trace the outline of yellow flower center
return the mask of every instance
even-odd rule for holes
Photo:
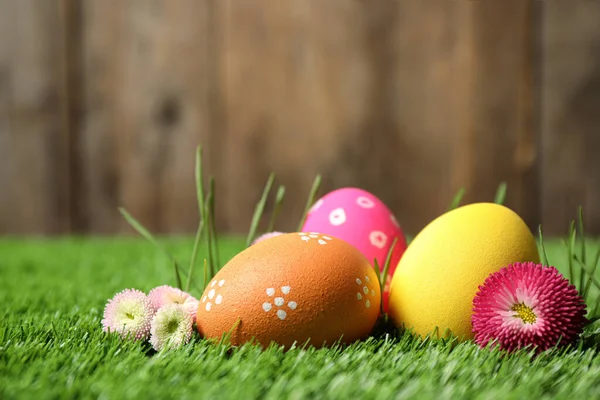
[[[536,321],[537,317],[533,310],[529,307],[522,303],[520,303],[512,306],[511,310],[517,312],[517,316],[522,319],[524,323],[534,324]]]
[[[170,319],[167,324],[166,331],[170,334],[174,333],[177,329],[179,324],[177,320],[175,319]]]

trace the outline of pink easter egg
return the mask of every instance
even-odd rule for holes
[[[317,232],[334,236],[347,242],[359,249],[373,265],[376,258],[382,272],[388,253],[395,238],[398,239],[393,251],[383,294],[383,303],[384,311],[387,311],[389,292],[389,285],[397,265],[407,246],[404,234],[396,218],[386,205],[378,198],[367,191],[357,188],[347,187],[330,192],[315,202],[309,211],[305,222],[302,228],[302,232]]]

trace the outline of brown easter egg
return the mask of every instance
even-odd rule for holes
[[[340,239],[330,236],[307,232],[285,234],[265,240],[247,248],[231,259],[215,276],[207,286],[201,298],[196,319],[198,331],[206,338],[219,339],[230,332],[229,341],[234,346],[252,341],[265,347],[273,342],[287,348],[295,344],[300,346],[306,343],[316,347],[330,345],[336,342],[347,343],[367,338],[374,326],[380,312],[381,292],[375,271],[363,254],[353,246]]]

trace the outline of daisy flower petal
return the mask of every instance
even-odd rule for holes
[[[149,336],[150,326],[154,311],[146,294],[136,289],[126,289],[116,294],[105,306],[102,322],[104,332],[117,332],[123,337],[131,336],[136,340],[144,340]]]
[[[561,275],[555,267],[548,267],[530,262],[522,263],[518,262],[510,265],[490,275],[480,287],[473,301],[472,325],[476,343],[483,347],[493,342],[505,350],[511,351],[528,346],[535,348],[539,352],[560,345],[564,346],[574,342],[582,332],[586,322],[586,304],[574,285]]]
[[[162,307],[168,304],[180,304],[184,306],[184,309],[188,311],[193,318],[195,317],[199,301],[188,293],[177,288],[165,285],[154,288],[150,291],[148,295],[150,301],[155,312],[159,310]]]
[[[150,342],[153,348],[158,351],[165,349],[170,349],[178,347],[189,342],[191,338],[193,329],[193,319],[181,304],[174,304],[168,304],[160,308],[152,319],[151,328]]]

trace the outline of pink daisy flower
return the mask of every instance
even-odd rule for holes
[[[189,313],[185,310],[181,304],[171,303],[160,308],[152,319],[150,342],[153,348],[158,351],[166,348],[169,349],[178,347],[189,342],[191,338],[193,330],[193,319]]]
[[[135,340],[144,340],[148,337],[150,330],[150,326],[154,311],[146,294],[136,289],[126,289],[116,294],[105,306],[102,322],[104,332],[115,332],[124,337],[131,335]]]
[[[526,263],[514,263],[489,276],[479,288],[473,302],[472,324],[476,343],[483,347],[492,342],[509,352],[529,345],[539,352],[552,348],[558,344],[566,345],[574,342],[581,333],[586,322],[586,305],[576,288],[553,267],[528,262]]]
[[[177,288],[166,285],[162,285],[151,290],[148,295],[151,304],[155,312],[165,305],[170,304],[181,304],[184,310],[185,309],[194,319],[196,315],[199,301],[188,293]]]
[[[284,234],[283,232],[275,231],[273,232],[271,232],[263,234],[254,240],[251,244],[252,245],[256,244],[263,241],[273,237],[279,236]]]

